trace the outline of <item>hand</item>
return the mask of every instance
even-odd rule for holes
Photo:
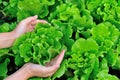
[[[29,17],[23,20],[19,23],[14,31],[15,32],[17,37],[18,37],[23,34],[27,32],[30,32],[34,30],[35,26],[38,22],[43,23],[47,23],[47,21],[41,20],[37,20],[37,16],[38,18],[37,14],[36,16]]]
[[[42,77],[47,77],[51,76],[56,72],[60,65],[63,59],[65,53],[64,49],[60,54],[50,61],[51,62],[46,63],[46,66],[44,66],[37,64],[29,63],[25,64],[25,66],[29,66],[29,73],[30,77],[35,77],[33,76]]]

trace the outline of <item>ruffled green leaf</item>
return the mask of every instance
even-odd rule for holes
[[[61,63],[60,67],[57,72],[53,75],[52,80],[57,79],[55,78],[60,78],[65,72],[67,68],[66,69],[67,60],[65,60]]]
[[[91,52],[97,52],[98,50],[98,46],[96,42],[92,39],[88,39],[86,40],[82,38],[79,39],[73,44],[72,49],[73,52],[77,52],[78,51],[82,53],[87,52],[91,51],[89,52],[93,51]]]
[[[11,60],[7,58],[3,61],[5,62],[0,63],[0,71],[1,69],[0,74],[0,79],[2,80],[6,77],[7,77],[8,68],[7,67],[10,61]]]

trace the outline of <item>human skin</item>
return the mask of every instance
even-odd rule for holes
[[[31,77],[36,77],[34,76],[41,77],[46,77],[51,76],[56,72],[60,65],[63,59],[65,52],[65,50],[62,51],[62,52],[49,62],[44,66],[37,64],[31,63],[27,63],[23,65],[20,69],[11,75],[6,78],[5,80],[26,80],[30,78]],[[17,38],[21,36],[21,35],[27,33],[25,32],[30,32],[34,30],[36,24],[39,23],[43,23],[43,24],[47,23],[47,22],[43,20],[39,20],[38,21],[37,16],[31,16],[33,17],[29,17],[21,21],[13,31],[4,33],[0,33],[0,48],[6,48],[11,47],[16,39]]]

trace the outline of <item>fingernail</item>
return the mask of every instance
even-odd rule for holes
[[[65,51],[66,50],[62,50],[61,54],[59,54],[59,56],[63,55],[64,57]]]
[[[63,50],[62,49],[62,53],[65,53],[67,51]]]

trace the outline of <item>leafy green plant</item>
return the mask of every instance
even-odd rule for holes
[[[15,60],[16,65],[20,65],[21,66],[19,63],[19,60],[20,62],[23,58],[24,60],[22,61],[27,62],[33,62],[38,63],[43,65],[46,62],[50,61],[50,59],[54,57],[57,53],[58,54],[62,47],[62,43],[61,45],[60,41],[63,35],[60,31],[56,30],[55,27],[53,27],[48,24],[38,24],[37,23],[36,28],[33,32],[29,33],[26,34],[17,39],[14,44],[12,49],[15,55],[17,56],[15,58],[16,62]]]
[[[35,30],[32,32],[27,33],[23,35],[15,41],[14,45],[10,48],[4,49],[0,49],[0,65],[0,69],[4,71],[0,74],[0,79],[2,79],[8,75],[6,74],[10,74],[10,69],[13,73],[16,70],[9,68],[12,67],[18,68],[20,67],[24,64],[28,62],[31,62],[40,64],[44,65],[46,63],[45,62],[49,61],[59,53],[62,49],[66,49],[67,51],[65,55],[64,59],[59,69],[52,77],[44,78],[30,78],[30,80],[119,80],[120,77],[118,75],[120,75],[119,70],[120,72],[120,36],[120,0],[33,0],[10,0],[9,2],[2,0],[0,0],[0,8],[4,13],[3,17],[9,16],[10,20],[10,24],[9,22],[8,24],[4,18],[0,22],[5,23],[0,26],[0,32],[8,32],[14,29],[17,23],[23,19],[29,16],[38,15],[39,19],[43,19],[47,20],[50,24],[37,24]],[[111,71],[113,70],[117,70],[117,75],[113,73]],[[8,64],[12,62],[16,64],[12,66]],[[15,19],[16,21],[12,20]],[[2,67],[1,66],[4,66],[4,68]]]

